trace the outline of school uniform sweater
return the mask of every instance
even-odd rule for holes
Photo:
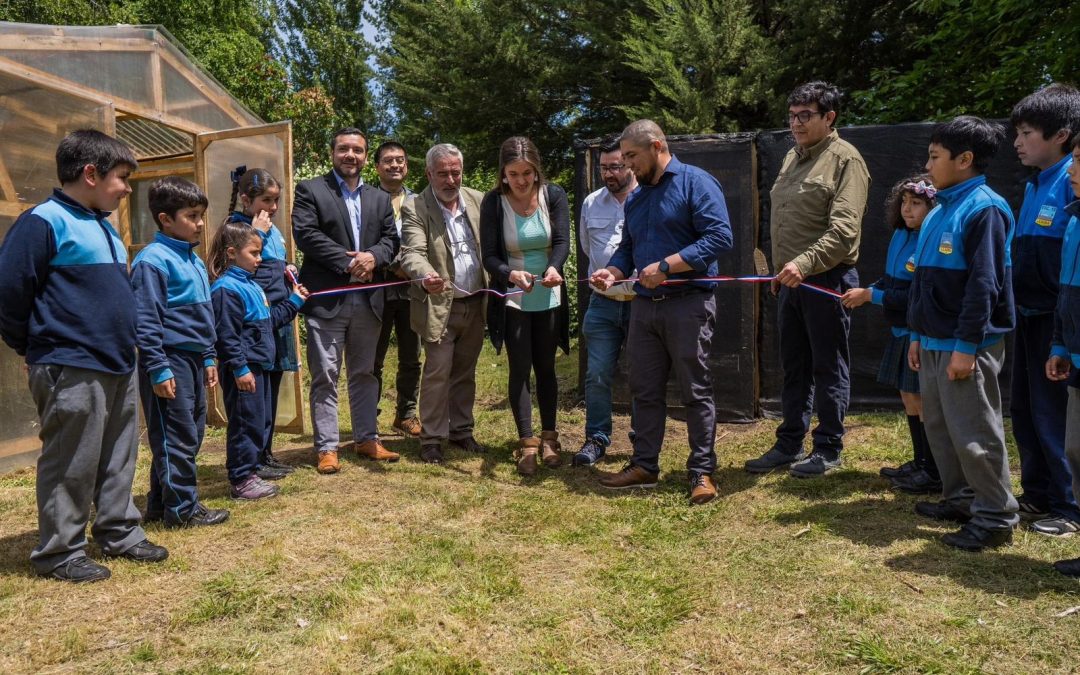
[[[206,367],[214,365],[214,349],[215,337],[213,308],[210,301],[210,290],[205,265],[194,251],[196,244],[178,240],[157,232],[154,240],[136,255],[131,272],[131,283],[135,298],[137,314],[137,340],[139,366],[148,373],[152,385],[172,379],[166,347],[201,354]]]
[[[1007,202],[986,185],[985,177],[981,175],[937,192],[937,205],[927,216],[921,228],[915,254],[915,272],[910,290],[907,319],[913,341],[920,341],[924,349],[936,351],[954,351],[969,354],[998,342],[1015,324],[1011,277],[1010,248],[1014,222]]]
[[[262,260],[253,277],[255,281],[266,293],[267,300],[271,306],[286,301],[291,293],[291,285],[286,282],[287,251],[284,237],[275,225],[271,225],[270,231],[264,232],[258,229],[253,230],[261,237],[263,243]],[[242,222],[248,225],[252,225],[252,218],[241,212],[233,212],[228,218],[228,222]]]
[[[1057,298],[1062,258],[1062,242],[1070,217],[1065,208],[1074,198],[1067,171],[1073,162],[1070,154],[1057,163],[1033,176],[1025,187],[1025,195],[1017,221],[1012,253],[1014,270],[1012,278],[1017,311],[1025,315],[1047,314],[1054,311]]]
[[[107,220],[108,213],[86,208],[56,188],[49,200],[21,214],[0,245],[0,337],[30,364],[68,365],[113,374],[129,374],[135,367],[136,312],[127,266],[128,259],[125,244]]]
[[[907,311],[909,291],[915,270],[914,257],[919,232],[905,227],[895,230],[889,245],[884,276],[871,285],[871,303],[882,307],[884,318],[890,323],[894,337],[909,335],[906,315]]]
[[[273,367],[275,359],[275,347],[274,330],[292,320],[305,300],[293,293],[285,301],[272,306],[268,303],[266,295],[254,279],[254,275],[235,266],[231,267],[211,285],[211,295],[216,321],[216,349],[222,365],[230,369],[234,376],[242,376],[250,372],[249,364],[253,364],[265,370]]]
[[[1060,288],[1054,318],[1054,328],[1050,355],[1070,359],[1075,368],[1080,368],[1080,199],[1066,206],[1066,210],[1071,217],[1069,221],[1063,238],[1061,266],[1059,280]]]

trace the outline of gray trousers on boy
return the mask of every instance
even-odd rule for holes
[[[1005,341],[977,350],[975,372],[966,379],[949,381],[946,371],[953,352],[920,350],[921,367],[919,373],[925,430],[943,483],[943,496],[946,502],[961,510],[970,511],[972,524],[988,529],[1013,528],[1018,522],[1018,504],[1012,493],[1003,426],[998,376],[1004,363]]]
[[[37,408],[41,426],[42,453],[38,461],[36,486],[39,526],[39,543],[30,556],[34,570],[43,575],[73,559],[86,556],[86,530],[92,504],[97,513],[90,531],[105,554],[118,555],[146,538],[131,494],[138,444],[137,389],[135,373],[116,375],[70,366],[34,365],[30,367],[29,386]]]

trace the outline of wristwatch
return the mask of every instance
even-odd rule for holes
[[[670,276],[670,267],[665,258],[659,262],[658,270],[666,276]]]

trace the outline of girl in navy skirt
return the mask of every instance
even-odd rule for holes
[[[901,181],[894,186],[886,203],[887,222],[894,228],[887,259],[885,275],[868,288],[852,288],[842,296],[844,307],[853,308],[869,303],[881,306],[885,317],[891,325],[891,336],[884,353],[877,377],[878,382],[898,389],[905,408],[914,451],[914,459],[897,467],[883,467],[880,474],[891,480],[895,488],[914,494],[936,493],[941,491],[940,478],[930,449],[921,418],[922,411],[918,374],[909,367],[907,359],[910,331],[906,322],[908,291],[914,275],[914,253],[922,221],[936,205],[936,191],[927,175],[916,175]]]

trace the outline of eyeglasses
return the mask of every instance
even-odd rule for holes
[[[606,173],[619,173],[625,170],[625,165],[621,164],[615,164],[613,165],[600,165],[599,169],[601,174]]]
[[[790,124],[797,120],[802,124],[806,124],[811,120],[814,115],[821,115],[823,118],[827,113],[825,112],[804,110],[797,113],[789,113],[788,118],[788,123]]]
[[[406,157],[402,156],[398,157],[391,157],[387,156],[382,158],[379,163],[383,164],[394,165],[406,165],[407,161]]]

